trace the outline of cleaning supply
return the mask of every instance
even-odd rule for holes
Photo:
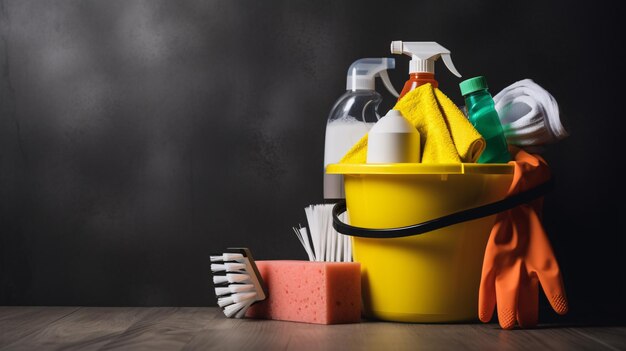
[[[389,79],[387,70],[395,68],[395,60],[391,58],[364,58],[353,62],[348,71],[346,85],[347,90],[336,102],[329,115],[326,129],[324,163],[324,170],[328,164],[338,162],[343,155],[364,135],[365,135],[379,118],[377,110],[378,106],[382,100],[382,96],[375,90],[375,78],[380,77],[386,87],[394,96],[398,96]],[[345,197],[343,187],[343,178],[339,175],[332,175],[324,173],[324,199],[341,199]]]
[[[420,143],[422,152],[421,163],[449,163],[476,162],[485,145],[483,138],[453,102],[438,89],[427,83],[407,93],[405,97],[398,101],[394,107],[417,129],[420,135]],[[367,159],[368,137],[367,135],[357,141],[340,161],[342,163],[365,163]]]
[[[391,53],[396,54],[404,54],[411,57],[409,65],[409,79],[405,84],[399,98],[400,99],[410,91],[424,84],[429,83],[436,89],[438,87],[438,83],[434,78],[435,61],[441,56],[447,68],[457,77],[461,77],[460,73],[455,68],[450,55],[450,51],[439,44],[435,42],[413,42],[393,41],[391,44]]]
[[[542,87],[530,79],[524,79],[510,85],[494,96],[495,108],[498,113],[506,139],[509,144],[523,147],[538,146],[554,143],[569,136],[560,119],[558,103],[554,97]]]
[[[478,76],[464,81],[460,83],[460,87],[461,93],[464,97],[469,121],[473,124],[486,141],[486,148],[478,159],[477,163],[506,163],[511,159],[506,141],[498,114],[495,109],[492,97],[488,91],[486,79],[482,76]]]
[[[568,310],[568,304],[558,264],[541,221],[543,198],[521,205],[497,215],[496,221],[487,243],[482,271],[479,296],[479,319],[484,322],[490,322],[496,303],[499,323],[503,329],[512,329],[517,322],[520,327],[535,327],[538,320],[538,283],[540,283],[551,306],[559,314],[565,314]],[[508,192],[509,196],[519,193],[550,180],[550,171],[548,165],[541,157],[530,154],[519,149],[515,155],[513,180]]]
[[[270,319],[320,324],[360,323],[361,313],[361,287],[360,264],[351,262],[320,262],[298,261],[257,261],[259,272],[267,284],[269,292],[268,299],[252,306],[248,311],[247,316],[253,318]]]
[[[213,275],[213,282],[215,286],[215,293],[218,298],[218,305],[223,308],[224,314],[228,317],[242,318],[251,305],[266,298],[268,293],[267,289],[256,266],[253,258],[249,249],[245,248],[229,248],[229,252],[224,253],[218,256],[211,256],[211,271]]]
[[[305,227],[293,227],[293,230],[306,252],[310,261],[343,262],[352,262],[351,238],[337,232],[332,225],[332,214],[333,204],[318,204],[305,207],[305,211],[309,230]],[[346,220],[345,213],[341,220]]]
[[[477,309],[478,289],[485,246],[496,215],[481,218],[465,217],[474,220],[460,222],[418,235],[353,237],[353,259],[361,264],[364,313],[369,317],[386,320],[408,322],[456,322],[476,319]],[[327,171],[344,175],[347,206],[351,227],[372,228],[375,235],[383,233],[402,233],[405,227],[487,204],[504,198],[512,179],[513,166],[508,164],[485,164],[467,163],[445,164],[410,163],[384,164],[341,164],[328,165]],[[353,235],[340,227],[334,226],[341,233]],[[423,86],[408,94],[401,102],[409,98]]]
[[[420,161],[420,136],[415,127],[406,120],[402,115],[400,111],[392,109],[373,126],[368,135],[367,163],[416,163]]]

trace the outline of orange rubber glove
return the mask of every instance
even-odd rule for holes
[[[487,244],[484,259],[479,294],[479,317],[482,322],[489,322],[493,314],[494,308],[497,302],[499,324],[504,329],[512,329],[517,322],[521,328],[535,327],[538,320],[538,282],[540,283],[553,309],[559,314],[565,314],[569,309],[558,264],[541,222],[543,197],[521,206],[499,213]],[[541,157],[530,154],[522,150],[512,150],[515,154],[515,168],[513,180],[508,194],[512,195],[532,188],[547,181],[550,177],[549,167]]]

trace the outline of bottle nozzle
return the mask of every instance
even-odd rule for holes
[[[436,42],[412,42],[392,41],[390,49],[392,54],[404,54],[409,56],[412,58],[410,62],[410,73],[425,72],[430,73],[434,73],[434,63],[440,56],[443,60],[445,65],[452,73],[458,77],[462,76],[456,69],[451,59],[450,51]]]
[[[392,41],[391,43],[391,47],[390,49],[392,54],[403,54],[403,42],[401,41]]]
[[[394,88],[388,76],[387,70],[395,68],[395,59],[391,58],[364,58],[353,62],[348,71],[346,86],[347,90],[375,90],[375,78],[379,76],[390,93],[397,97],[400,96]]]

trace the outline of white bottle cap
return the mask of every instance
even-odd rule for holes
[[[435,70],[435,65],[433,60],[432,60],[411,59],[409,63],[409,73],[425,72],[434,74]]]

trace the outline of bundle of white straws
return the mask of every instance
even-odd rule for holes
[[[305,207],[305,211],[309,230],[305,227],[294,227],[293,229],[304,248],[308,256],[310,261],[343,262],[352,262],[352,252],[351,237],[339,233],[332,227],[332,212],[333,204],[318,204]],[[346,222],[346,213],[339,216],[342,221]]]

